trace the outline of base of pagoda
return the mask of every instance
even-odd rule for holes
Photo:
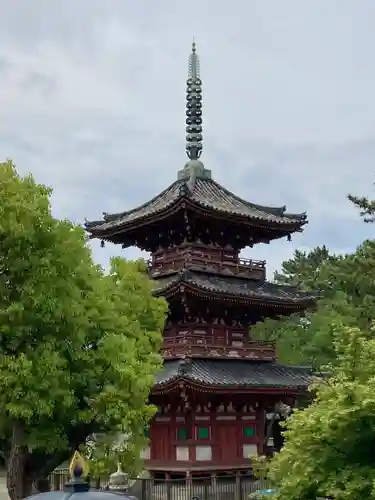
[[[230,462],[224,463],[220,462],[216,463],[208,462],[204,463],[200,462],[165,462],[153,460],[149,460],[145,462],[144,467],[149,473],[152,478],[159,479],[168,479],[174,476],[184,477],[195,476],[209,476],[207,477],[228,475],[233,476],[240,473],[250,474],[252,469],[250,460],[243,459],[242,461]]]
[[[249,467],[249,464],[243,464],[243,467],[232,467],[221,464],[214,469],[211,469],[196,465],[191,465],[189,470],[161,471],[150,471],[150,477],[143,485],[142,491],[145,492],[147,487],[147,494],[151,497],[159,500],[182,499],[222,499],[229,498],[233,500],[246,500],[250,494],[258,490],[270,487],[263,479],[256,478]]]

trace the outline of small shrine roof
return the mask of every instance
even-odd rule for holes
[[[183,200],[202,208],[216,212],[246,219],[250,222],[259,223],[292,230],[297,230],[307,223],[306,213],[295,214],[287,213],[285,206],[279,207],[261,206],[242,199],[223,187],[211,178],[196,178],[186,177],[176,181],[154,198],[137,208],[117,214],[104,214],[103,221],[86,222],[85,228],[96,236],[105,236],[106,232],[119,229],[124,229],[128,226],[145,223],[147,219],[157,216]]]
[[[250,360],[233,360],[195,359],[190,359],[165,361],[162,369],[156,377],[156,388],[161,388],[183,379],[194,384],[220,388],[233,388],[242,389],[260,388],[291,389],[307,389],[315,377],[311,367],[289,366],[267,361],[262,362]]]
[[[248,299],[258,302],[276,303],[294,305],[306,305],[306,303],[313,302],[318,298],[317,294],[310,292],[304,292],[295,287],[254,280],[244,279],[228,276],[216,275],[203,272],[198,272],[187,270],[165,277],[155,280],[155,293],[160,294],[167,295],[168,291],[172,291],[182,284],[210,293],[241,298]]]

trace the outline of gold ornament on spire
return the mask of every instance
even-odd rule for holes
[[[69,470],[70,476],[75,479],[88,477],[89,472],[89,468],[87,463],[80,453],[76,450],[75,452],[70,463]]]

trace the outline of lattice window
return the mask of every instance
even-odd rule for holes
[[[176,438],[177,440],[186,441],[188,438],[188,433],[186,427],[180,427],[178,428],[177,429],[177,434]]]
[[[197,427],[196,430],[196,439],[201,440],[205,440],[210,439],[210,427]]]
[[[258,453],[257,445],[253,444],[244,444],[243,447],[243,454],[244,458],[250,458],[250,456],[255,455],[259,454]]]
[[[254,426],[244,426],[243,429],[243,433],[244,437],[249,438],[253,438],[255,435],[255,431]]]
[[[212,459],[212,450],[211,446],[196,446],[196,460],[199,461],[211,461]]]
[[[185,446],[177,446],[176,449],[176,460],[179,461],[188,461],[189,459],[189,447]]]

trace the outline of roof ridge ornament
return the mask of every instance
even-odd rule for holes
[[[192,363],[192,359],[189,357],[184,356],[179,360],[178,365],[178,375],[183,376],[189,375],[191,373]]]
[[[86,461],[80,453],[76,450],[74,454],[70,463],[69,468],[70,479],[64,486],[64,492],[77,493],[87,492],[89,489],[89,484],[87,480],[86,480],[89,473],[88,465]]]
[[[191,179],[189,187],[192,193],[194,189],[196,179],[211,179],[211,171],[204,168],[203,164],[200,160],[203,148],[202,121],[202,82],[200,76],[200,62],[196,47],[195,39],[193,37],[192,48],[188,61],[188,78],[186,84],[186,153],[189,159],[184,168],[178,172],[178,179]]]

